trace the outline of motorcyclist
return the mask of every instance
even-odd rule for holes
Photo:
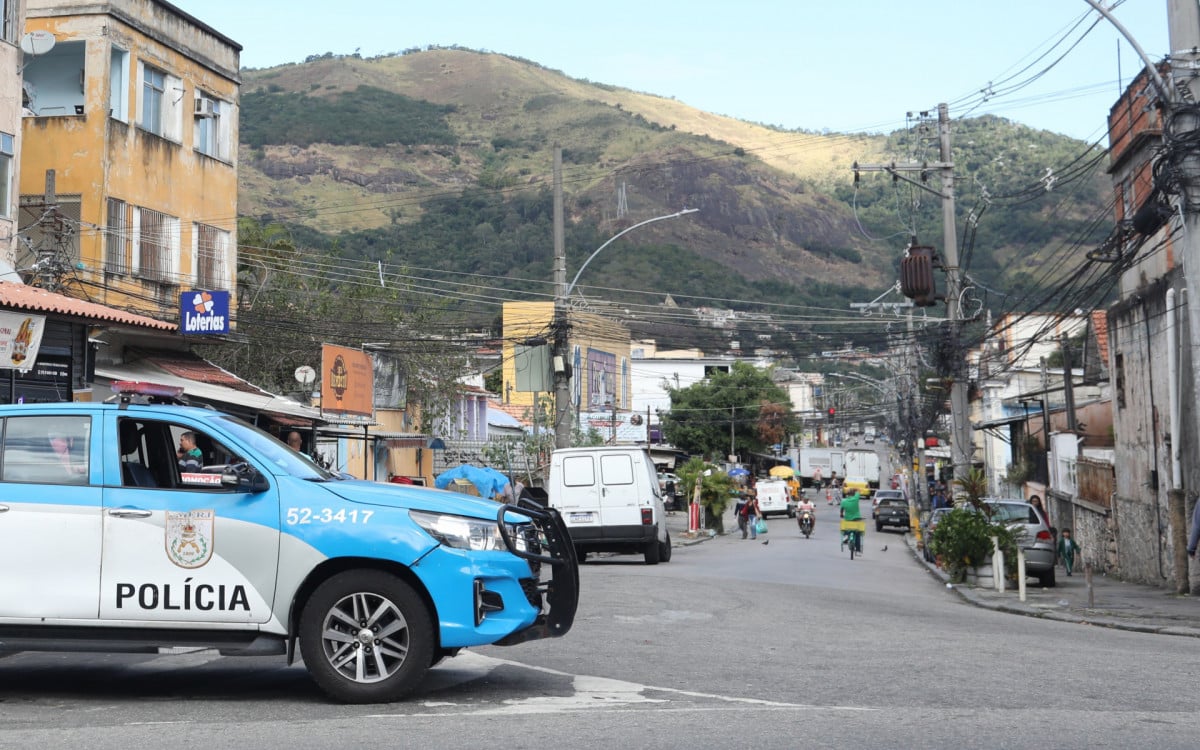
[[[802,493],[800,502],[797,507],[797,514],[798,522],[802,519],[805,513],[809,514],[811,526],[815,530],[815,507],[810,498]]]

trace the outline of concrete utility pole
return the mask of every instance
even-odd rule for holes
[[[957,353],[960,336],[961,314],[960,300],[961,284],[955,219],[954,166],[951,156],[950,121],[947,104],[938,104],[939,161],[931,163],[897,163],[872,165],[854,164],[854,171],[884,171],[942,199],[943,215],[943,244],[941,259],[947,278],[947,318],[956,359],[952,364],[951,399],[951,416],[952,422],[951,447],[955,478],[964,478],[970,469],[973,452],[972,435],[968,418],[967,387],[964,358]],[[914,172],[924,174],[934,170],[941,176],[941,190],[936,190],[920,181],[909,178],[903,173]]]
[[[566,263],[562,176],[562,148],[556,144],[554,148],[553,167],[553,226],[554,274],[555,292],[552,330],[553,344],[552,368],[554,387],[554,412],[555,448],[569,448],[571,427],[570,376],[580,377],[578,373],[570,373],[568,345],[569,339],[569,326],[567,301]]]

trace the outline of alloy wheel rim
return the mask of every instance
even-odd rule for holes
[[[386,597],[366,592],[358,592],[342,598],[329,609],[323,621],[321,635],[323,651],[328,662],[342,677],[358,683],[374,683],[387,679],[398,671],[407,659],[410,646],[410,631],[404,616],[397,606]]]

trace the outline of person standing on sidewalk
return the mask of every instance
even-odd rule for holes
[[[1077,553],[1080,551],[1080,546],[1075,542],[1070,528],[1064,528],[1061,532],[1057,550],[1059,558],[1062,560],[1067,576],[1071,576]]]

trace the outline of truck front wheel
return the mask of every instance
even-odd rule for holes
[[[400,699],[420,683],[432,662],[435,635],[431,615],[423,600],[410,586],[393,575],[373,570],[352,570],[335,575],[318,586],[304,607],[299,624],[300,650],[307,669],[318,686],[335,700],[353,704],[390,702]]]

